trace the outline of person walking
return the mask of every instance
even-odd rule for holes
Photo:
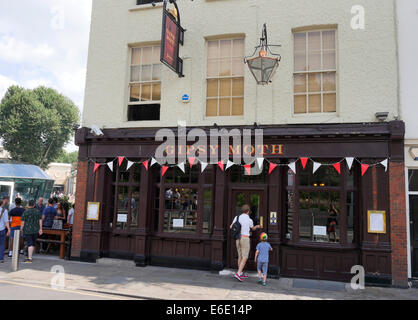
[[[236,240],[236,244],[238,255],[238,271],[233,275],[238,281],[242,282],[248,277],[242,273],[244,269],[248,259],[250,250],[250,231],[254,231],[261,228],[261,225],[253,226],[253,220],[249,217],[250,213],[250,206],[246,204],[242,206],[242,214],[235,217],[230,227],[232,231],[234,224],[239,223],[240,225],[240,233]]]
[[[20,198],[16,198],[15,201],[15,207],[9,212],[9,216],[11,220],[10,226],[11,228],[9,240],[9,257],[12,257],[14,235],[16,230],[20,230],[21,224],[21,218],[25,210],[22,206],[22,199]],[[20,249],[20,254],[23,254],[23,245],[21,242],[20,246],[21,250]],[[22,236],[21,238],[18,240],[22,240]]]
[[[8,210],[6,209],[6,205],[9,201],[1,201],[0,204],[0,263],[4,263],[4,255],[6,236],[10,236],[10,227],[8,214]]]
[[[257,265],[258,277],[259,278],[258,283],[264,285],[262,286],[266,286],[267,275],[268,271],[269,257],[269,252],[273,250],[270,244],[267,242],[268,236],[265,232],[260,235],[260,240],[261,242],[257,245],[256,249],[255,260],[254,260]]]
[[[30,200],[29,202],[28,209],[23,214],[21,219],[22,223],[21,224],[21,231],[23,232],[27,247],[28,247],[28,257],[25,261],[25,263],[32,263],[33,252],[36,244],[37,237],[43,235],[42,226],[42,215],[35,207],[35,200]]]
[[[45,208],[45,206],[43,202],[43,198],[39,198],[36,206],[36,209],[42,214]]]

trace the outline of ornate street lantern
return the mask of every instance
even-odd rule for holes
[[[247,63],[250,70],[257,82],[257,84],[265,85],[269,84],[277,69],[281,60],[281,56],[272,52],[269,47],[280,47],[280,45],[268,45],[267,30],[266,24],[264,24],[263,29],[262,37],[260,39],[260,44],[256,47],[254,52],[252,56],[246,57],[244,61]],[[273,56],[275,57],[269,57],[268,53]],[[257,56],[255,56],[257,51],[259,51]]]

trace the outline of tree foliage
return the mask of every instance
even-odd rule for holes
[[[27,89],[17,86],[10,86],[0,104],[0,136],[3,140],[3,146],[10,154],[13,159],[20,161],[37,165],[43,168],[47,168],[48,164],[54,161],[61,153],[64,145],[70,140],[73,135],[73,127],[79,120],[79,114],[78,109],[73,102],[53,89],[44,87],[40,87],[33,90]]]
[[[55,162],[59,163],[63,163],[72,164],[77,162],[78,160],[78,151],[73,151],[75,152],[68,153],[64,150],[63,149],[57,159],[55,159]]]

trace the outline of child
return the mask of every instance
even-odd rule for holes
[[[258,276],[259,278],[258,283],[264,285],[262,286],[266,286],[267,273],[268,269],[269,255],[269,251],[273,250],[271,246],[267,241],[268,237],[266,233],[261,233],[260,238],[261,242],[258,244],[256,248],[255,261],[257,264]],[[262,277],[262,273],[263,275],[263,280]]]

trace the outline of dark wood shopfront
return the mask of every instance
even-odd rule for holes
[[[158,164],[147,170],[139,163],[153,156],[157,145],[153,140],[156,129],[126,129],[104,130],[105,137],[94,137],[85,129],[78,130],[76,141],[80,148],[80,162],[90,160],[105,163],[121,155],[138,163],[126,171],[126,162],[112,173],[105,165],[93,174],[93,164],[89,165],[86,177],[85,205],[89,200],[102,203],[99,221],[83,220],[80,229],[82,233],[80,256],[82,260],[93,261],[101,257],[114,257],[134,260],[138,266],[157,265],[218,270],[236,267],[236,248],[228,228],[243,203],[250,203],[252,218],[264,226],[261,231],[269,233],[269,241],[274,249],[270,257],[270,275],[277,275],[346,281],[352,276],[350,272],[352,266],[359,264],[364,266],[369,277],[389,282],[392,272],[391,240],[390,233],[379,235],[367,233],[367,210],[386,210],[387,224],[390,231],[389,176],[382,166],[372,167],[363,177],[357,162],[350,171],[342,161],[341,176],[330,166],[323,166],[314,176],[311,161],[305,171],[298,160],[296,175],[285,165],[305,156],[322,163],[334,163],[346,157],[355,157],[369,163],[389,158],[394,162],[403,163],[403,122],[396,121],[392,123],[366,124],[291,126],[268,126],[264,128],[264,143],[268,145],[281,145],[280,154],[266,155],[266,159],[282,165],[268,175],[268,163],[264,164],[263,174],[246,177],[243,167],[233,167],[224,172],[215,165],[209,165],[202,175],[198,164],[184,174],[175,168],[170,168],[162,179]],[[327,227],[331,204],[338,210],[338,225],[334,234],[319,235],[312,232],[315,226]],[[254,249],[260,232],[254,232],[252,242]],[[253,269],[254,250],[251,250],[249,268]]]

